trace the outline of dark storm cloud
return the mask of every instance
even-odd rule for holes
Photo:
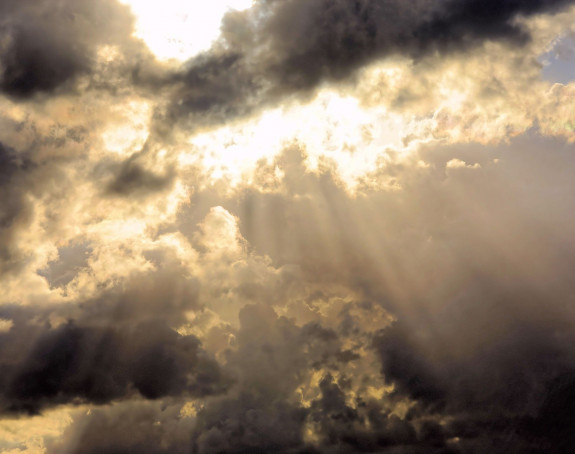
[[[88,403],[99,404],[141,396],[146,399],[157,399],[169,396],[203,396],[222,392],[227,385],[218,365],[202,348],[199,340],[193,336],[179,335],[173,328],[173,324],[183,320],[183,312],[196,306],[194,282],[188,282],[168,268],[165,272],[133,278],[126,288],[108,291],[95,300],[46,308],[0,307],[0,318],[12,320],[13,326],[9,331],[0,334],[0,367],[2,371],[0,405],[2,413],[36,413],[55,405]],[[54,320],[69,319],[53,328]]]
[[[130,41],[133,19],[127,7],[114,0],[105,0],[96,2],[87,0],[65,0],[56,2],[43,0],[7,0],[0,3],[0,90],[8,96],[17,99],[27,99],[38,93],[51,93],[72,84],[79,75],[89,73],[95,61],[98,46],[109,44],[121,44]]]
[[[359,67],[381,58],[400,55],[418,59],[432,54],[467,50],[488,40],[504,40],[518,45],[529,39],[528,33],[513,20],[520,15],[527,16],[540,13],[552,13],[573,2],[569,0],[514,0],[502,1],[498,0],[388,1],[360,0],[288,0],[284,1],[261,1],[245,12],[228,12],[222,23],[220,42],[210,51],[190,61],[187,70],[177,78],[179,85],[171,106],[160,117],[168,126],[177,118],[190,116],[191,124],[198,127],[217,124],[248,114],[286,99],[292,95],[309,95],[324,82],[346,81]]]
[[[70,323],[56,329],[48,330],[39,337],[36,344],[24,362],[13,370],[7,365],[3,375],[10,378],[2,387],[3,391],[1,399],[4,412],[22,412],[35,413],[44,407],[67,403],[91,403],[100,404],[132,396],[137,392],[146,399],[184,395],[201,396],[218,391],[219,371],[217,364],[202,356],[199,340],[192,336],[182,336],[161,323],[147,322],[124,331],[110,328],[83,327]]]

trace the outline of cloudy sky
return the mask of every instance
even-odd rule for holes
[[[0,452],[8,454],[125,454],[572,453],[575,444],[575,0],[141,0],[0,0]]]

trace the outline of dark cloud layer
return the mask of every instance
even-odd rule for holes
[[[171,325],[183,318],[183,312],[196,304],[194,284],[183,279],[172,269],[168,272],[134,278],[127,288],[107,291],[97,300],[79,302],[77,306],[63,305],[43,310],[13,306],[0,307],[0,318],[13,320],[13,326],[8,332],[0,333],[0,366],[2,370],[0,408],[3,413],[37,413],[46,408],[64,404],[105,403],[140,396],[146,399],[156,399],[169,396],[203,396],[222,392],[228,386],[217,364],[201,347],[201,343],[195,336],[178,334]]]
[[[124,332],[109,328],[80,327],[72,323],[41,334],[27,359],[13,371],[6,367],[2,376],[11,378],[2,385],[4,391],[2,397],[4,411],[34,413],[43,407],[67,403],[90,403],[101,404],[128,397],[136,392],[149,399],[187,394],[191,396],[200,396],[216,392],[219,380],[218,366],[207,358],[201,358],[202,353],[197,339],[192,336],[180,336],[168,327],[149,321]]]
[[[95,62],[98,46],[109,44],[121,44],[130,40],[133,19],[126,7],[113,0],[107,0],[96,2],[83,0],[77,1],[61,1],[57,2],[38,0],[17,1],[9,0],[0,4],[0,33],[2,44],[0,48],[0,89],[4,94],[17,99],[27,99],[38,93],[52,93],[65,87],[72,88],[74,80],[80,75],[89,73]]]
[[[490,1],[476,0],[415,1],[331,0],[290,0],[286,1],[261,1],[245,12],[231,12],[223,19],[221,42],[211,50],[189,62],[187,70],[178,78],[179,87],[167,112],[159,116],[170,125],[180,117],[188,118],[193,127],[218,124],[253,112],[295,95],[309,95],[324,82],[345,81],[360,67],[381,58],[393,56],[403,56],[419,59],[425,56],[467,50],[489,40],[505,40],[514,44],[526,43],[530,36],[514,19],[539,13],[552,13],[573,2],[569,0]]]

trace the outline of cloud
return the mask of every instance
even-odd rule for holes
[[[3,386],[5,390],[2,397],[4,412],[22,412],[35,413],[43,407],[68,403],[90,403],[101,404],[128,397],[136,392],[149,399],[182,394],[199,395],[215,392],[214,385],[219,381],[217,364],[210,364],[208,359],[202,359],[198,340],[190,336],[181,336],[167,327],[150,322],[134,327],[129,334],[118,333],[115,329],[101,329],[76,326],[72,323],[40,335],[28,358],[13,371],[8,369],[4,372],[10,377]]]
[[[62,90],[74,88],[74,83],[79,76],[90,73],[94,65],[98,46],[121,43],[129,40],[132,29],[133,21],[128,9],[114,0],[107,0],[97,4],[90,1],[66,1],[55,4],[39,0],[25,3],[12,1],[4,2],[0,8],[3,19],[1,32],[3,45],[0,54],[1,81],[0,86],[3,93],[13,98],[26,99],[38,94],[49,94]]]
[[[139,194],[152,193],[168,189],[173,185],[174,177],[173,170],[168,169],[165,175],[158,175],[151,171],[144,168],[138,161],[138,154],[131,157],[120,165],[118,170],[112,181],[108,184],[107,191],[110,195],[123,196],[133,196]]]
[[[572,1],[419,1],[260,0],[244,11],[227,11],[214,47],[182,65],[157,61],[133,35],[130,9],[114,1],[5,2],[0,8],[0,341],[0,450],[63,453],[232,453],[237,452],[330,453],[570,452],[575,353],[573,346],[574,185],[573,84],[549,84],[537,59],[573,30]]]
[[[39,216],[32,198],[62,174],[51,162],[38,163],[34,158],[34,154],[30,152],[17,150],[0,142],[0,196],[3,202],[0,208],[0,269],[5,277],[9,277],[22,271],[28,253],[26,245],[22,241],[21,235],[34,224],[35,217]]]
[[[116,452],[150,454],[169,453],[186,454],[190,453],[190,434],[195,422],[195,418],[183,416],[180,411],[180,405],[173,405],[157,402],[124,402],[111,406],[98,408],[77,416],[73,425],[58,439],[53,440],[49,443],[47,453],[65,453],[90,454]]]
[[[12,237],[15,225],[18,219],[24,220],[26,217],[26,203],[24,198],[24,194],[20,192],[19,184],[23,184],[19,181],[27,174],[26,170],[33,166],[31,162],[19,156],[15,151],[0,144],[0,155],[2,174],[0,178],[0,185],[5,202],[2,207],[0,221],[2,227],[1,234],[2,238],[1,245],[2,251],[1,256],[4,269],[9,268],[11,262],[15,261],[14,258],[15,251],[11,250]]]
[[[247,115],[294,96],[310,97],[323,83],[345,82],[360,68],[379,59],[400,55],[418,60],[427,55],[442,55],[471,49],[486,42],[502,40],[514,45],[525,44],[529,39],[529,32],[515,20],[520,16],[556,12],[571,3],[567,0],[514,2],[451,1],[431,2],[423,0],[410,3],[392,1],[383,3],[367,0],[350,2],[318,0],[314,1],[291,0],[286,2],[262,1],[245,11],[228,13],[223,19],[220,43],[211,50],[190,61],[186,70],[175,79],[177,88],[172,103],[158,118],[170,123],[180,118],[187,119],[186,124],[195,128],[216,125]]]
[[[556,406],[554,393],[570,380],[573,363],[569,300],[572,290],[569,274],[571,259],[566,250],[574,220],[571,211],[573,145],[561,139],[544,138],[535,130],[498,147],[481,145],[426,145],[410,156],[392,155],[369,175],[371,183],[352,195],[329,164],[312,172],[306,165],[306,148],[294,144],[256,171],[269,174],[269,166],[279,168],[273,189],[253,183],[220,193],[210,186],[198,190],[178,217],[197,221],[179,225],[181,236],[164,233],[126,243],[139,266],[112,279],[105,248],[94,236],[86,257],[73,279],[61,285],[73,296],[67,303],[43,308],[4,306],[0,317],[12,325],[1,337],[4,376],[3,411],[35,413],[59,405],[130,403],[142,399],[165,401],[181,409],[189,399],[198,404],[197,422],[187,424],[188,436],[163,443],[180,420],[175,409],[159,429],[145,430],[131,441],[115,430],[103,441],[94,436],[97,427],[115,426],[115,411],[101,407],[94,418],[78,418],[69,430],[73,439],[81,438],[83,421],[88,431],[81,449],[91,452],[114,446],[135,450],[144,443],[153,451],[231,452],[235,449],[325,452],[353,452],[394,447],[399,452],[468,449],[489,452],[489,440],[505,440],[513,430],[512,446],[523,448],[555,443],[549,415]],[[480,164],[470,172],[447,165],[452,161]],[[149,427],[158,413],[142,411],[142,427]],[[400,189],[389,190],[387,179],[395,178]],[[101,279],[100,290],[86,284]],[[138,409],[124,423],[138,420]]]
[[[3,391],[0,401],[3,413],[37,413],[45,408],[65,404],[102,404],[139,396],[150,400],[168,396],[201,396],[221,392],[227,385],[216,362],[201,348],[201,343],[194,335],[179,335],[171,325],[183,319],[183,313],[195,305],[193,282],[187,282],[179,277],[161,273],[151,276],[134,278],[127,290],[115,289],[105,292],[98,299],[35,310],[8,306],[2,307],[3,315],[14,324],[2,336]]]
[[[255,250],[269,255],[275,266],[297,263],[301,270],[298,279],[306,290],[287,303],[295,320],[304,320],[304,310],[321,312],[319,320],[324,326],[334,322],[336,339],[365,339],[363,348],[356,350],[362,358],[371,346],[379,361],[371,365],[393,389],[384,391],[384,399],[373,402],[357,371],[345,381],[341,366],[322,371],[302,429],[312,425],[316,444],[327,451],[346,445],[351,452],[397,444],[407,449],[471,449],[487,453],[494,448],[487,440],[504,440],[514,433],[507,445],[529,450],[541,443],[554,443],[551,429],[542,429],[537,439],[527,435],[532,420],[543,423],[556,380],[569,380],[573,370],[572,331],[569,304],[572,287],[568,273],[571,253],[564,250],[574,222],[567,207],[571,185],[568,174],[573,165],[572,146],[560,140],[544,139],[533,131],[507,145],[489,148],[478,146],[426,147],[410,158],[414,164],[383,164],[378,179],[383,182],[393,174],[402,188],[399,192],[373,188],[352,198],[328,170],[314,174],[304,168],[301,149],[288,149],[276,161],[284,176],[275,193],[246,188],[242,194],[220,203],[238,213],[242,232]],[[345,310],[328,317],[323,307],[338,307],[328,295],[339,292],[372,301],[398,319],[389,328],[383,317],[370,333],[364,320],[351,329],[346,326]],[[452,160],[481,163],[471,175],[446,170],[446,164]],[[267,404],[250,401],[249,405],[272,413]],[[252,333],[265,333],[264,324],[251,327]],[[309,291],[306,307],[295,303]],[[231,414],[222,407],[213,415]],[[271,225],[275,227],[264,231],[252,230]],[[339,374],[337,379],[329,378],[328,371]],[[250,367],[263,366],[263,359]],[[416,165],[422,160],[429,166]]]

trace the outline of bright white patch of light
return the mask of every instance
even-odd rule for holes
[[[159,1],[147,0],[119,0],[130,7],[137,19],[135,34],[145,42],[153,53],[160,59],[165,60],[174,59],[183,61],[200,52],[208,49],[219,34],[221,19],[229,9],[243,10],[252,6],[253,0],[211,0],[207,1],[191,0],[163,0]]]
[[[110,121],[110,126],[103,131],[102,136],[103,143],[106,150],[114,153],[126,155],[132,154],[142,148],[147,138],[149,132],[148,127],[152,111],[149,103],[141,100],[132,100],[128,102],[120,104],[111,108],[111,115],[114,121]]]
[[[264,112],[259,118],[240,125],[228,126],[193,136],[190,140],[193,150],[189,153],[182,153],[179,157],[180,164],[187,165],[198,163],[215,179],[224,178],[233,186],[241,182],[249,181],[259,160],[265,159],[269,162],[291,143],[296,142],[305,148],[307,156],[307,167],[311,170],[316,169],[326,157],[337,167],[341,176],[350,187],[354,186],[358,178],[374,169],[377,160],[387,147],[402,148],[402,138],[407,135],[411,126],[398,115],[390,113],[383,107],[363,109],[358,99],[327,90],[320,93],[314,101],[306,105],[284,109],[280,108]]]

